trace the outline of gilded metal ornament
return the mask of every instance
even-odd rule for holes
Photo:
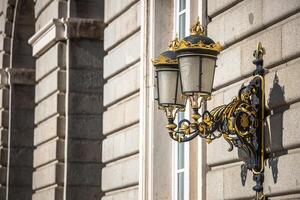
[[[205,29],[200,23],[199,19],[198,17],[196,24],[193,25],[190,30],[190,36],[187,37],[181,40],[176,40],[176,41],[173,46],[173,50],[178,51],[184,49],[201,49],[214,51],[216,52],[220,52],[222,48],[220,43],[218,42],[216,42],[216,43],[209,38],[205,36]]]
[[[200,23],[199,17],[197,17],[197,21],[195,25],[194,23],[193,27],[192,25],[190,29],[190,34],[193,35],[205,35],[205,29]]]
[[[165,52],[161,54],[156,58],[152,60],[153,65],[167,65],[169,64],[174,65],[178,64],[178,59],[176,58],[172,58],[167,54],[168,50],[167,52]],[[170,42],[169,47],[169,52],[170,51],[174,52],[176,48],[177,45],[178,47],[179,41],[178,36],[176,36],[176,38]]]
[[[163,55],[159,55],[157,58],[152,60],[152,63],[155,65],[172,64],[178,64],[178,60],[176,59],[171,59]]]

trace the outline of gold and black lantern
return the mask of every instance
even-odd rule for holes
[[[159,57],[153,60],[153,64],[155,67],[156,76],[157,84],[157,100],[160,107],[173,107],[181,109],[184,109],[185,105],[185,99],[182,94],[180,82],[180,74],[179,72],[177,56],[175,52],[171,50],[159,54]]]
[[[190,96],[196,94],[203,96],[207,96],[211,94],[214,77],[216,63],[217,57],[221,49],[220,44],[215,42],[204,34],[204,30],[199,21],[192,27],[190,31],[190,35],[179,41],[175,47],[175,51],[177,55],[181,77],[181,81],[182,89],[183,94]]]
[[[256,200],[262,200],[267,198],[263,193],[264,169],[264,165],[266,154],[264,140],[264,122],[268,113],[265,107],[265,82],[264,78],[263,57],[265,50],[260,42],[254,52],[254,60],[253,62],[256,66],[252,79],[246,86],[243,84],[237,96],[228,104],[218,106],[209,111],[204,109],[200,115],[199,111],[202,105],[211,98],[217,57],[221,49],[220,44],[215,42],[204,34],[204,29],[200,24],[198,19],[196,24],[191,27],[191,34],[187,37],[181,40],[176,39],[172,41],[171,50],[162,53],[153,63],[156,69],[158,98],[159,108],[165,111],[168,121],[166,127],[171,138],[178,142],[187,142],[198,136],[204,139],[209,143],[218,138],[223,137],[229,145],[229,151],[233,150],[234,146],[245,153],[244,161],[247,168],[252,171],[256,185],[252,188],[256,193]],[[192,109],[190,118],[183,119],[175,123],[176,114],[180,110],[184,111],[185,103],[186,98],[190,104]]]

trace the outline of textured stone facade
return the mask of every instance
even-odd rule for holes
[[[141,2],[134,0],[128,0],[120,2],[116,0],[105,0],[105,10],[104,20],[106,24],[104,31],[104,49],[106,53],[104,60],[103,75],[105,82],[104,86],[103,101],[105,109],[103,116],[103,134],[105,137],[103,141],[102,152],[102,161],[104,165],[102,172],[102,190],[105,194],[102,200],[127,199],[138,199],[139,173],[139,145],[140,93],[140,77],[141,43],[142,39],[141,34]]]
[[[248,81],[255,67],[252,63],[252,52],[260,40],[266,49],[266,55],[264,64],[267,70],[266,79],[266,104],[271,111],[265,126],[266,132],[267,149],[271,157],[266,161],[264,189],[266,194],[272,199],[299,199],[299,169],[300,165],[298,161],[299,153],[299,142],[297,134],[299,121],[297,117],[300,97],[296,88],[300,85],[299,79],[300,75],[299,66],[299,42],[300,38],[298,30],[300,5],[300,1],[285,1],[283,6],[282,1],[256,0],[246,0],[242,1],[228,1],[220,3],[216,1],[208,1],[208,15],[211,20],[208,24],[208,35],[225,46],[219,57],[215,76],[213,101],[209,102],[208,109],[229,102],[236,94],[242,83]],[[217,141],[207,145],[207,161],[208,169],[207,176],[206,195],[207,199],[247,199],[254,196],[252,189],[253,184],[252,175],[249,171],[244,186],[241,182],[243,172],[238,152],[226,153],[227,145],[225,141]]]
[[[151,59],[165,51],[174,34],[174,0],[0,0],[0,200],[138,200],[173,200],[172,142],[164,128],[166,121],[164,114],[158,111],[155,96],[155,79]],[[269,199],[300,199],[300,137],[298,133],[300,112],[300,0],[243,0],[189,0],[189,19],[192,25],[198,15],[207,29],[208,36],[222,43],[223,49],[218,59],[212,99],[207,105],[208,109],[230,102],[244,82],[249,81],[253,70],[252,53],[260,40],[268,52],[265,56],[266,78],[266,104],[272,113],[266,120],[267,146],[270,157],[266,162],[264,189]],[[238,150],[227,153],[227,144],[222,138],[208,145],[201,139],[196,139],[189,144],[189,200],[249,199],[254,198],[252,174],[243,172]]]
[[[33,200],[86,199],[101,199],[101,149],[103,82],[102,74],[103,64],[103,26],[104,1],[92,1],[37,0],[2,0],[0,9],[1,29],[1,107],[2,118],[1,129],[1,182],[0,199],[19,200]]]

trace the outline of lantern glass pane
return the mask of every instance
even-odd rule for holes
[[[179,60],[180,65],[179,63],[181,77],[182,83],[182,89],[183,93],[187,94],[191,94],[194,92],[198,92],[199,90],[199,81],[200,75],[199,68],[200,70],[199,64],[200,66],[200,61],[199,56],[186,56],[184,57],[180,57]]]
[[[166,104],[175,104],[175,100],[177,87],[178,73],[179,72],[175,70],[171,71],[167,71],[163,70],[164,71],[158,71],[158,80],[159,98],[159,102],[161,105]]]
[[[214,76],[215,70],[215,66],[216,60],[212,58],[204,57],[202,57],[202,69],[201,86],[201,93],[208,94],[206,93],[211,94],[212,90]]]
[[[186,98],[185,97],[182,93],[182,87],[180,83],[180,75],[178,70],[178,80],[177,93],[176,104],[181,105],[183,106],[181,107],[185,107]]]

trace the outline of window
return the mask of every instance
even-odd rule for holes
[[[173,191],[172,200],[189,200],[189,143],[178,143],[174,141],[173,144],[173,165],[172,170],[173,174],[172,178],[173,186]],[[174,39],[177,34],[180,39],[186,36],[189,32],[189,0],[174,0],[174,6],[175,4],[174,13]],[[186,117],[190,115],[187,111],[185,117],[183,112],[178,113],[177,122]],[[189,110],[189,107],[186,108]]]

